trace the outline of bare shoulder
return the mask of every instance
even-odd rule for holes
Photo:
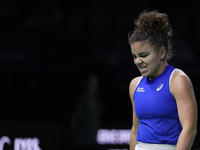
[[[171,83],[173,84],[177,83],[182,84],[184,84],[188,82],[192,82],[191,81],[187,74],[182,71],[183,70],[177,69],[173,72],[175,73],[172,75]]]
[[[189,90],[189,91],[193,91],[193,88],[192,83],[190,79],[187,74],[182,71],[183,70],[177,69],[176,69],[173,74],[171,80],[170,86],[170,90],[172,94],[173,95],[178,92],[182,92],[181,93],[185,92]]]
[[[140,80],[141,80],[142,76],[138,76],[140,77],[137,77],[131,80],[130,84],[130,88],[134,88],[132,89],[136,88],[137,85]]]
[[[180,69],[175,69],[174,75],[176,76],[179,75],[183,75],[186,76],[184,75],[188,76]]]
[[[137,85],[138,84],[142,77],[143,76],[138,76],[140,77],[137,77],[133,79],[132,80],[130,83],[129,89],[129,93],[132,100],[132,98],[133,94]]]

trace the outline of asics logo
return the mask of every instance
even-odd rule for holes
[[[155,90],[157,91],[161,90],[163,86],[163,84],[160,84],[158,88]]]

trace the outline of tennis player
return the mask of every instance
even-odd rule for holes
[[[172,56],[171,44],[172,32],[171,26],[168,20],[168,16],[164,13],[160,13],[157,11],[145,11],[140,14],[139,18],[135,20],[135,28],[130,31],[128,35],[128,38],[135,64],[138,68],[141,74],[141,76],[135,78],[131,81],[129,91],[133,109],[133,124],[130,137],[130,150],[190,150],[191,148],[197,132],[197,106],[193,86],[189,77],[181,70],[169,65],[167,62]]]

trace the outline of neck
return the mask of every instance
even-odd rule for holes
[[[151,80],[157,77],[164,72],[165,69],[167,65],[168,65],[166,61],[162,61],[156,72],[153,76],[149,76],[147,77],[149,81],[150,80]]]

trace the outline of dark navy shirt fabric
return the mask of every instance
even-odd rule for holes
[[[138,130],[137,135],[137,141],[146,143],[169,144],[176,145],[179,136],[182,129],[178,116],[177,106],[174,98],[170,92],[170,78],[175,68],[169,65],[168,64],[165,70],[161,75],[151,80],[148,80],[147,77],[143,77],[138,84],[134,93],[135,106],[135,110],[136,114],[140,121]]]

